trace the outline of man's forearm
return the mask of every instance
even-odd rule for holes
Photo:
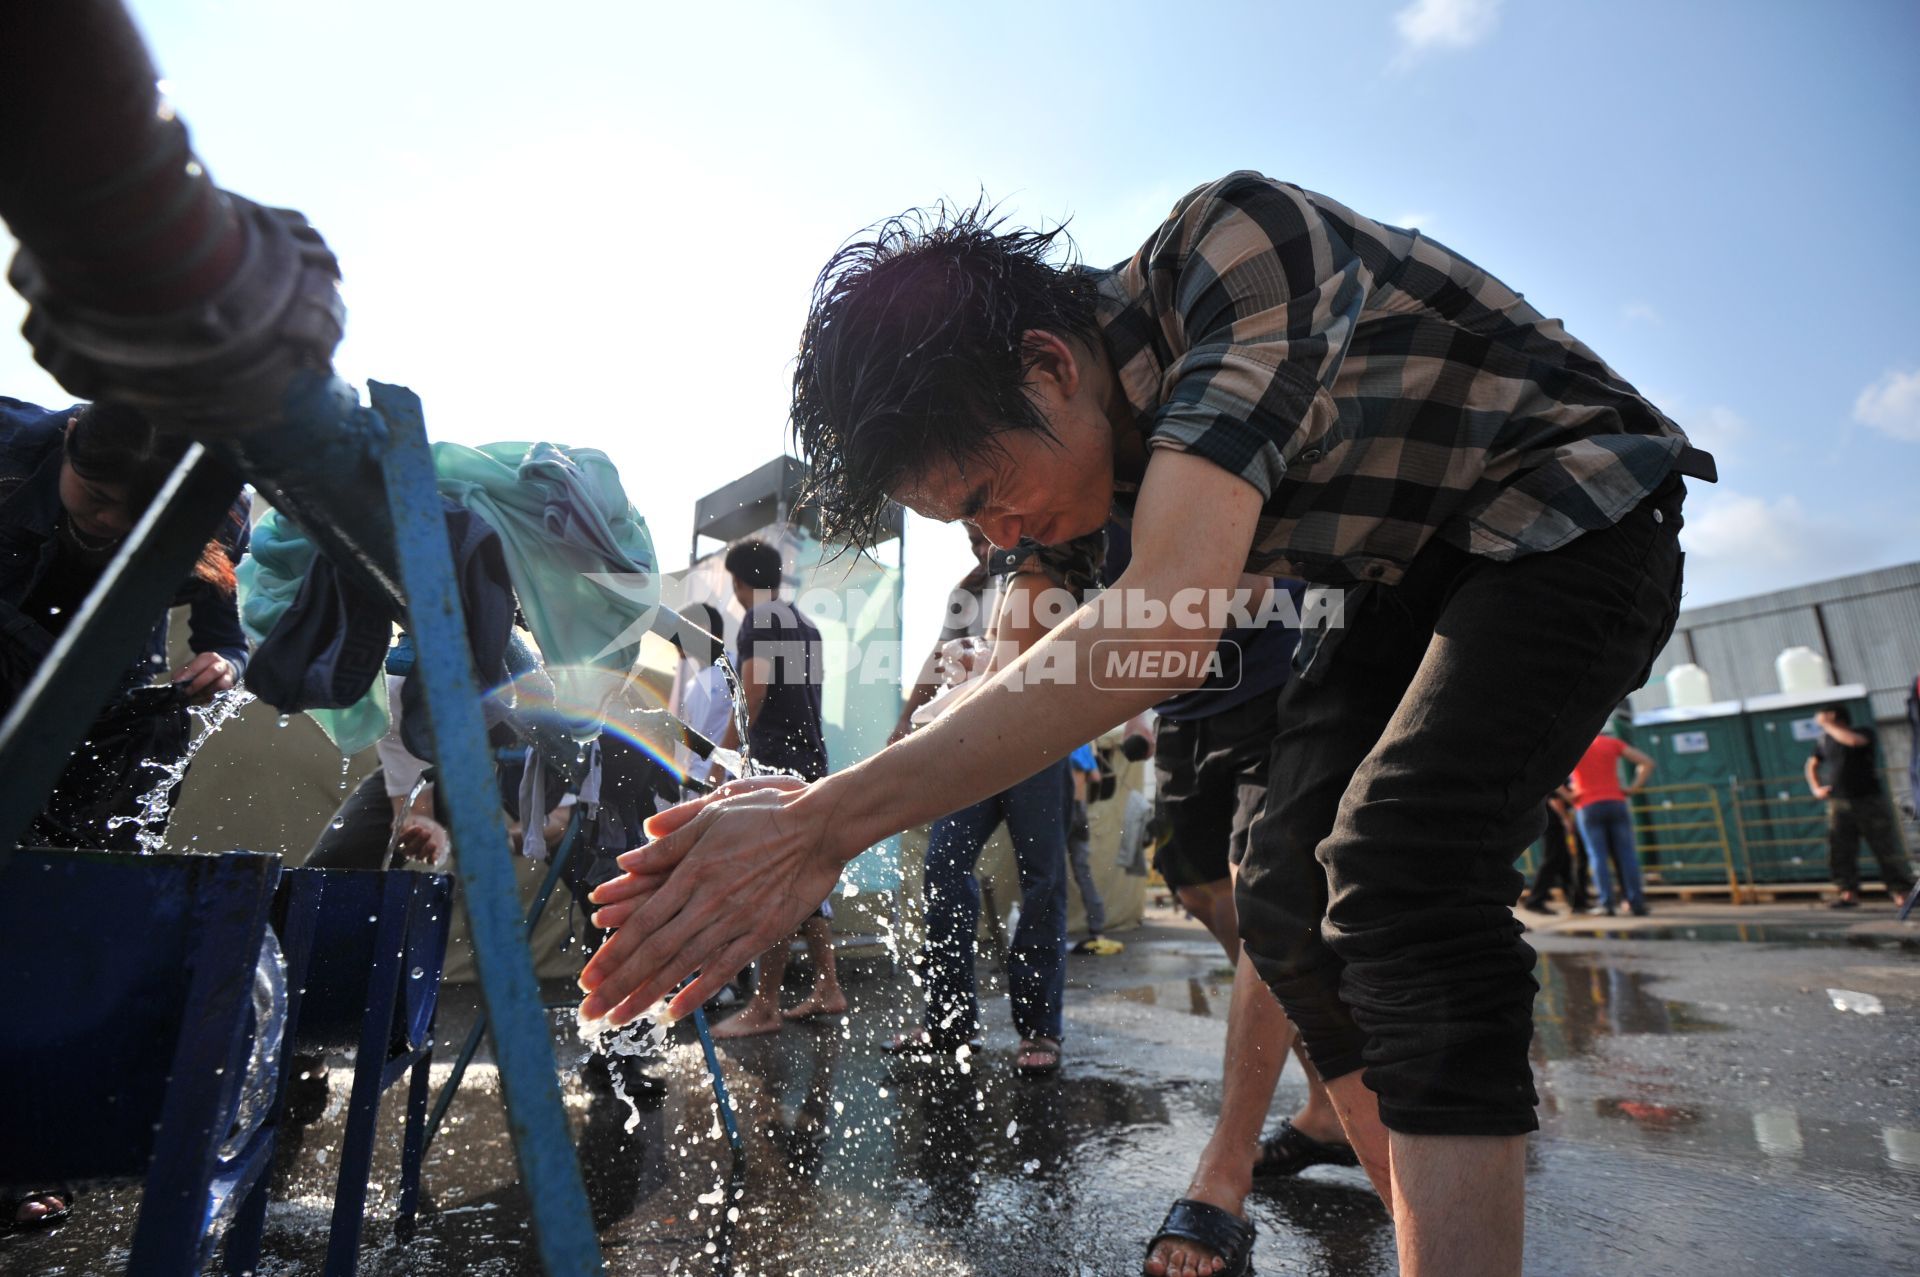
[[[817,808],[822,850],[845,862],[876,841],[1001,792],[1138,712],[1200,684],[1225,622],[1209,603],[1233,594],[1240,580],[1261,508],[1261,493],[1249,483],[1202,458],[1164,447],[1151,457],[1135,504],[1133,561],[1108,593],[1072,614],[950,714],[846,771],[826,777],[795,801]],[[1111,657],[1129,650],[1139,655],[1116,683]],[[1111,667],[1095,678],[1103,648]],[[1198,614],[1189,605],[1188,590],[1202,602]]]
[[[1142,710],[1198,682],[1196,677],[1136,678],[1125,688],[1095,686],[1095,658],[1104,643],[1117,640],[1140,645],[1143,650],[1179,650],[1183,656],[1213,651],[1218,631],[1163,627],[1148,630],[1105,624],[1097,605],[1083,609],[936,722],[857,765],[820,781],[805,801],[828,804],[832,827],[844,836],[835,853],[847,860],[881,839],[952,812],[1006,789]],[[1188,658],[1179,665],[1196,669],[1202,662]]]

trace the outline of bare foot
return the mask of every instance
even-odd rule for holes
[[[13,1220],[15,1225],[38,1226],[57,1222],[67,1216],[72,1204],[73,1193],[63,1190],[51,1190],[16,1199]]]
[[[783,1012],[784,1019],[792,1021],[807,1020],[822,1016],[842,1016],[849,1010],[849,1005],[843,993],[836,990],[826,995],[816,993]]]
[[[1160,1240],[1150,1252],[1142,1269],[1146,1277],[1209,1277],[1225,1268],[1221,1257],[1208,1248],[1190,1240],[1170,1237]],[[1221,1208],[1245,1220],[1244,1199],[1251,1183],[1246,1176],[1212,1172],[1203,1164],[1183,1196]]]
[[[773,1033],[779,1031],[784,1022],[776,1009],[762,1009],[751,1004],[747,1008],[711,1029],[711,1036],[717,1040],[736,1039]]]

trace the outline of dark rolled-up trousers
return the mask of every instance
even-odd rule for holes
[[[1524,883],[1514,863],[1543,827],[1544,797],[1565,778],[1620,702],[1643,683],[1678,614],[1682,561],[1677,539],[1685,485],[1674,475],[1611,529],[1587,533],[1554,551],[1498,561],[1430,541],[1396,584],[1350,591],[1343,628],[1328,635],[1306,669],[1281,691],[1265,811],[1253,827],[1236,894],[1244,948],[1297,1027],[1318,1070],[1328,1081],[1361,1068],[1388,1129],[1413,1134],[1513,1135],[1538,1127],[1529,1058],[1534,955],[1510,909]]]

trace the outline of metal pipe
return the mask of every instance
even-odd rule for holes
[[[245,253],[241,220],[192,153],[185,127],[159,98],[155,68],[128,12],[115,0],[21,0],[7,5],[0,43],[0,118],[10,123],[0,134],[0,213],[23,243],[31,243],[38,271],[54,291],[78,305],[121,316],[163,315],[212,295],[235,276]]]
[[[21,244],[8,277],[32,306],[23,329],[41,364],[80,398],[113,398],[145,408],[158,424],[205,440],[259,428],[275,419],[294,375],[327,370],[344,324],[334,257],[298,214],[263,208],[219,190],[191,148],[185,125],[159,96],[154,65],[120,0],[11,0],[0,33],[0,214]]]
[[[21,244],[8,277],[31,305],[23,330],[42,364],[76,397],[127,402],[144,409],[159,427],[203,441],[312,536],[329,558],[405,610],[390,515],[382,498],[386,427],[330,369],[345,323],[334,256],[298,213],[262,207],[218,189],[190,146],[185,124],[159,96],[154,63],[121,0],[9,0],[0,21],[0,214]],[[653,628],[667,636],[687,626],[671,609],[661,609]]]

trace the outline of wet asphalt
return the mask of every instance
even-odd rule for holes
[[[1203,930],[1164,909],[1152,909],[1118,956],[1071,958],[1065,1069],[1046,1081],[1017,1077],[1004,996],[990,998],[988,1048],[965,1065],[900,1062],[878,1048],[919,1006],[910,977],[885,958],[845,963],[850,1016],[721,1047],[745,1137],[745,1167],[735,1171],[697,1042],[679,1041],[651,1071],[660,1083],[634,1110],[582,1075],[570,1014],[554,1014],[556,1056],[609,1271],[622,1274],[987,1277],[1138,1273],[1146,1239],[1185,1183],[1214,1118],[1231,971]],[[1883,905],[1840,917],[1803,905],[1667,907],[1651,920],[1539,919],[1535,1059],[1542,1128],[1528,1149],[1527,1272],[1538,1274],[1868,1274],[1920,1272],[1920,923],[1899,925]],[[539,1271],[494,1076],[484,1052],[426,1160],[419,1234],[405,1246],[393,1238],[403,1087],[386,1097],[359,1271],[372,1277],[535,1274]],[[1390,1224],[1359,1171],[1320,1167],[1250,1197],[1261,1274],[1386,1274],[1396,1271]],[[261,1274],[321,1273],[350,1065],[335,1063],[325,1113],[281,1148]],[[90,1190],[63,1228],[0,1239],[0,1273],[106,1275],[124,1268],[140,1191]],[[443,1000],[438,1037],[457,1044],[475,1012],[471,992],[454,987]],[[1291,1065],[1273,1105],[1275,1121],[1299,1103],[1305,1090]]]

